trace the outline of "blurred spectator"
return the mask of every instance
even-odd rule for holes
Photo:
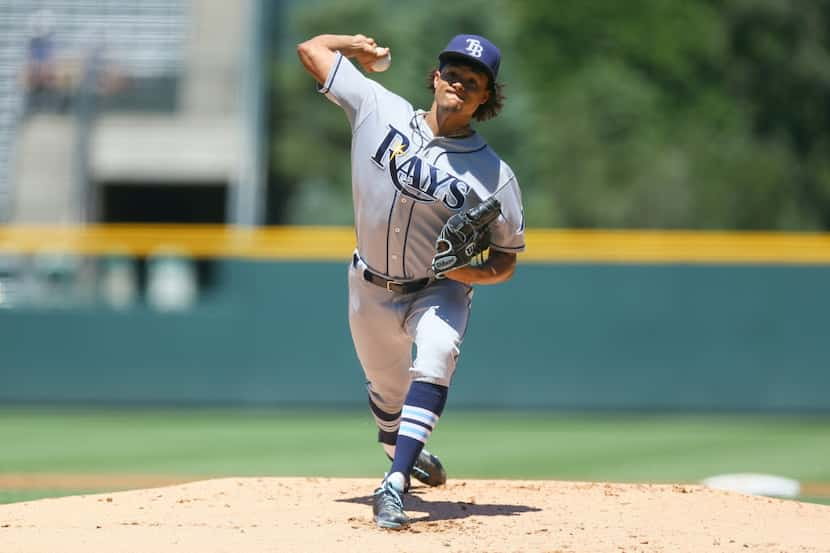
[[[100,28],[89,32],[91,36],[96,37],[86,44],[81,54],[81,86],[89,87],[88,91],[97,96],[107,96],[115,94],[125,89],[128,84],[126,76],[119,68],[109,47],[110,40],[108,40],[105,30]]]
[[[27,93],[26,98],[26,112],[65,107],[65,100],[61,102],[60,95],[56,94],[58,86],[58,72],[56,54],[55,27],[55,16],[49,9],[42,9],[34,12],[30,17],[28,25],[28,31],[27,58],[24,77],[24,85]]]
[[[113,59],[108,49],[108,30],[99,23],[88,26],[85,33],[86,42],[71,52],[60,51],[56,30],[60,23],[51,10],[41,9],[32,13],[29,19],[27,32],[26,63],[22,79],[26,94],[26,114],[42,111],[66,113],[73,97],[79,93],[90,94],[94,97],[114,95],[125,89],[129,84],[125,76]]]

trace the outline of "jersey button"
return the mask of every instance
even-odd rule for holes
[[[390,257],[394,260],[397,260],[398,256],[397,258],[397,255],[393,255]]]
[[[402,204],[406,204],[407,203],[407,199],[405,198],[401,198],[401,202]]]
[[[394,230],[395,233],[399,233],[400,232],[400,228],[399,227],[395,227]]]

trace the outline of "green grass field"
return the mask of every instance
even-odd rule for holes
[[[830,417],[753,415],[579,414],[453,410],[449,407],[430,442],[430,449],[440,454],[452,478],[552,479],[631,482],[694,482],[716,474],[736,472],[772,473],[830,489]],[[381,477],[388,464],[375,441],[374,425],[367,410],[199,409],[72,409],[7,407],[0,409],[0,474],[96,474],[156,475],[206,478],[225,476],[296,476]],[[0,504],[43,497],[107,490],[0,489]],[[810,497],[802,499],[828,502],[827,498]]]

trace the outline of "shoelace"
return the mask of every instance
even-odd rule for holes
[[[381,494],[381,502],[386,507],[393,507],[397,510],[403,511],[403,504],[402,499],[396,490],[387,484],[383,484],[385,485],[377,490],[376,494]]]

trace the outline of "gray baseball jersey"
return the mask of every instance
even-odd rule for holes
[[[353,196],[358,249],[362,258],[371,269],[380,274],[404,280],[427,277],[435,249],[435,240],[447,219],[456,212],[476,205],[496,192],[504,213],[491,226],[491,249],[518,253],[524,249],[524,230],[520,191],[512,169],[495,154],[478,133],[463,139],[435,137],[424,119],[425,112],[414,108],[409,102],[366,77],[346,58],[337,53],[334,65],[321,91],[345,110],[353,130],[351,154]]]
[[[394,293],[365,279],[365,271],[404,282],[429,277],[436,238],[451,214],[474,206],[496,193],[503,213],[491,226],[491,249],[509,252],[524,251],[524,227],[520,191],[514,174],[477,133],[464,139],[435,137],[424,119],[425,113],[362,74],[348,59],[337,53],[332,69],[319,91],[344,109],[352,128],[351,162],[357,248],[349,273],[349,322],[356,351],[364,370],[373,401],[388,413],[400,412],[411,379],[449,386],[466,329],[473,289],[450,279],[439,280],[414,293]],[[378,424],[395,426],[396,422],[378,419]],[[417,359],[412,359],[412,343],[416,345]]]

